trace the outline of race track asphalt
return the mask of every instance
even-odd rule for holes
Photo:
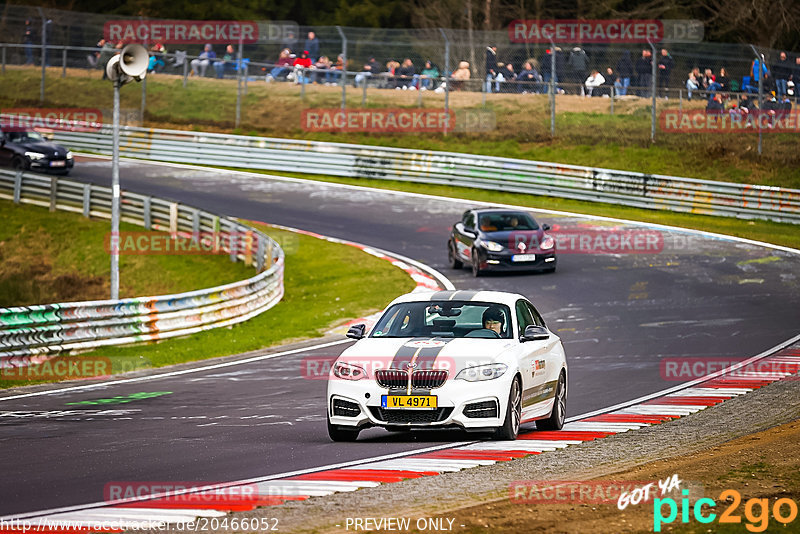
[[[645,253],[605,254],[561,254],[555,274],[497,274],[476,279],[468,272],[448,269],[445,245],[450,227],[471,203],[244,174],[124,161],[120,170],[123,189],[174,200],[222,214],[288,226],[371,245],[416,259],[446,274],[459,289],[492,289],[518,292],[529,297],[564,343],[570,367],[569,415],[578,415],[680,384],[663,376],[661,364],[665,358],[714,358],[740,360],[775,346],[796,334],[800,304],[800,257],[784,252],[681,232],[646,230],[660,235],[662,249]],[[366,430],[357,444],[330,443],[325,430],[325,381],[304,379],[300,370],[303,357],[319,355],[334,358],[347,344],[254,362],[134,383],[111,384],[93,389],[0,401],[0,447],[4,481],[0,488],[0,516],[104,500],[105,484],[122,481],[217,482],[271,475],[474,438],[460,433],[390,434],[378,429]],[[601,227],[643,232],[641,227],[533,211],[537,220],[567,231],[591,233]],[[110,185],[110,161],[80,159],[70,179]],[[164,393],[121,404],[97,405],[71,403],[142,393]]]

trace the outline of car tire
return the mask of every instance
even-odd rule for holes
[[[12,168],[15,170],[19,170],[24,171],[29,169],[29,163],[23,158],[18,156],[13,158],[12,163]]]
[[[463,268],[463,263],[458,257],[455,250],[455,247],[452,241],[448,241],[448,257],[449,265],[452,269],[459,270]]]
[[[536,421],[536,426],[538,430],[562,430],[565,421],[566,403],[567,392],[566,387],[566,380],[563,371],[559,378],[556,389],[555,400],[550,416],[546,419]]]
[[[495,431],[495,439],[500,440],[516,440],[519,430],[521,420],[522,390],[519,378],[515,377],[512,383],[509,394],[507,410],[503,425]]]
[[[343,428],[332,424],[328,418],[327,424],[328,434],[331,440],[335,442],[352,442],[356,441],[361,429],[355,428],[356,429]]]
[[[480,263],[477,251],[473,248],[471,255],[471,268],[473,276],[477,278],[483,275],[482,271],[480,267]]]

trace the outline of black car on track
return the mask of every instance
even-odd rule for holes
[[[479,276],[485,271],[537,271],[552,272],[556,270],[557,261],[555,239],[545,232],[550,229],[549,225],[540,225],[528,212],[502,208],[469,209],[463,214],[462,219],[453,226],[447,243],[449,264],[453,269],[460,269],[465,264],[470,265],[474,276]]]
[[[9,167],[19,170],[30,170],[67,175],[74,166],[74,161],[71,151],[62,146],[47,140],[39,132],[16,130],[4,131],[0,130],[0,166]]]

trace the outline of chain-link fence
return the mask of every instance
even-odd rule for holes
[[[268,119],[286,131],[310,128],[304,121],[308,109],[441,108],[447,111],[482,110],[487,112],[471,124],[456,123],[452,128],[462,131],[508,130],[528,132],[529,139],[574,134],[575,114],[637,117],[624,135],[651,143],[662,132],[672,132],[662,116],[669,111],[708,110],[734,113],[758,110],[784,111],[797,103],[794,83],[800,79],[800,58],[790,51],[782,60],[781,52],[744,45],[707,43],[586,44],[562,42],[540,43],[512,43],[506,31],[495,32],[440,29],[397,30],[339,27],[301,27],[289,24],[274,25],[255,42],[210,45],[217,58],[206,58],[203,44],[145,43],[151,53],[149,79],[181,79],[181,88],[225,78],[237,80],[235,104],[229,102],[195,118],[249,129]],[[53,77],[102,76],[104,63],[116,52],[115,43],[103,43],[105,23],[125,18],[5,4],[0,15],[2,73],[26,67],[40,72],[40,101],[47,101],[47,80]],[[296,98],[296,104],[280,106],[282,113],[270,118],[253,112],[253,104],[266,98]],[[178,122],[165,111],[147,107],[147,83],[142,84],[141,115]],[[769,73],[759,77],[761,63]],[[271,23],[258,22],[262,29]]]

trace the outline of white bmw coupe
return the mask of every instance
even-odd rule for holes
[[[504,292],[459,290],[424,293],[414,292],[395,299],[368,334],[365,325],[352,326],[347,336],[359,340],[343,352],[331,367],[327,393],[327,424],[330,438],[335,441],[354,441],[362,429],[375,426],[393,430],[454,427],[477,432],[492,432],[496,439],[511,440],[516,439],[521,423],[535,421],[538,429],[560,430],[564,424],[567,392],[567,363],[560,338],[548,330],[537,309],[524,296]]]

